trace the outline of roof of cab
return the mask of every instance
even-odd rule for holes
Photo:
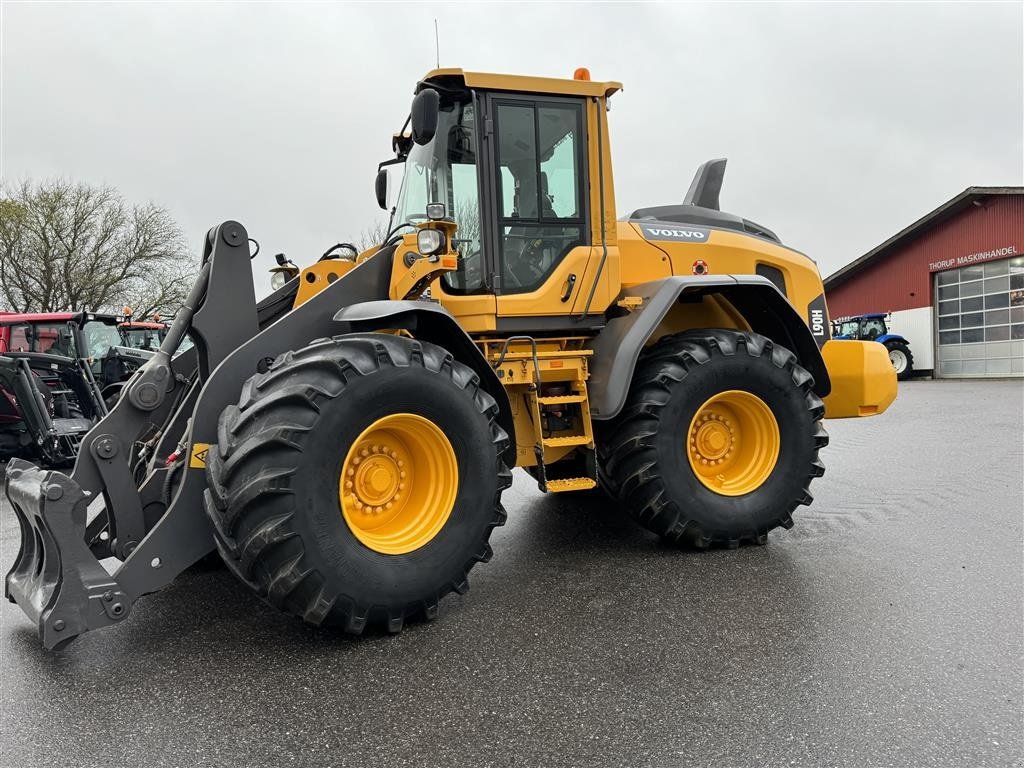
[[[64,312],[48,313],[20,313],[0,311],[0,324],[7,325],[22,323],[51,322],[66,322],[75,318],[77,313]]]
[[[466,87],[474,89],[567,95],[575,96],[607,97],[622,89],[622,84],[615,81],[597,81],[473,72],[467,72],[459,68],[440,68],[429,71],[423,79],[423,83],[442,80],[460,80]]]

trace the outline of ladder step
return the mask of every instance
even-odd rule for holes
[[[583,445],[589,445],[591,441],[586,435],[573,435],[569,436],[543,438],[543,445],[546,447],[559,447]]]
[[[597,486],[596,479],[581,477],[579,478],[571,478],[548,480],[546,486],[548,492],[559,492],[589,490]]]
[[[582,403],[587,399],[584,395],[577,394],[575,395],[551,396],[544,396],[536,398],[541,405],[554,405],[561,404]]]

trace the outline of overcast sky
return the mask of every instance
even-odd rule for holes
[[[2,3],[2,175],[5,180],[56,176],[116,186],[132,202],[154,201],[169,208],[198,252],[204,231],[226,218],[238,218],[261,243],[266,264],[278,250],[305,265],[335,241],[353,239],[381,216],[371,188],[378,161],[389,158],[391,134],[405,121],[415,81],[435,65],[434,17],[440,25],[440,64],[472,70],[570,77],[578,66],[588,66],[595,79],[621,80],[626,90],[613,98],[610,119],[618,211],[680,201],[698,164],[711,157],[729,157],[721,206],[775,230],[786,243],[813,256],[826,276],[970,185],[1021,185],[1024,162],[1024,4],[596,4],[396,4]]]

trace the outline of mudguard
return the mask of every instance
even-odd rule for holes
[[[685,295],[720,294],[740,312],[753,330],[790,349],[814,378],[814,391],[824,398],[831,390],[829,374],[821,355],[818,342],[805,321],[773,283],[764,277],[745,275],[723,275],[719,276],[676,276],[629,287],[618,298],[639,297],[644,301],[637,310],[610,320],[594,340],[589,385],[593,419],[607,420],[615,417],[624,405],[635,366],[646,343],[675,303]],[[827,340],[827,317],[823,342]]]
[[[494,371],[476,345],[446,308],[433,302],[409,300],[375,300],[352,304],[341,309],[333,316],[343,333],[363,333],[386,329],[405,329],[416,338],[445,348],[460,362],[472,368],[480,378],[481,387],[496,400],[499,410],[499,422],[510,437],[508,462],[515,463],[515,441],[514,422],[507,393]]]
[[[906,338],[900,335],[887,333],[879,336],[874,339],[874,341],[884,344],[891,341],[901,343],[907,345],[909,348],[909,343]]]

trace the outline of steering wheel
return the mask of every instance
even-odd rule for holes
[[[545,275],[545,269],[540,265],[544,257],[543,251],[545,246],[545,241],[541,238],[531,238],[525,242],[523,249],[515,259],[506,262],[507,268],[507,275],[515,280],[517,287],[524,287],[534,285]]]

